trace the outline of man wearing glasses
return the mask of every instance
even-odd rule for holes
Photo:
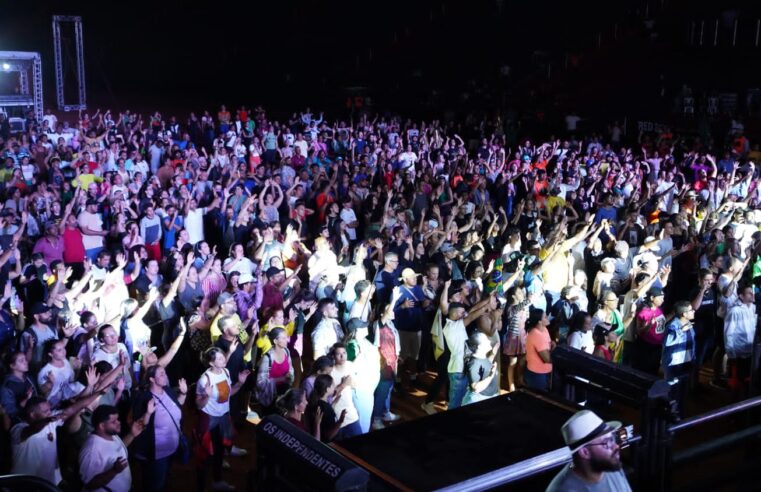
[[[604,422],[594,413],[588,410],[582,410],[573,415],[561,428],[562,435],[573,456],[572,461],[559,472],[547,488],[547,492],[624,492],[632,490],[621,467],[620,448],[614,433],[623,425],[616,421]]]

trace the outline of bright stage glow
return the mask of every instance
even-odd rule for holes
[[[6,71],[9,71],[11,67],[10,64],[6,63],[3,63],[2,65],[2,69]]]

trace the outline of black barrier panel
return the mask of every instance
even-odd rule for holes
[[[342,491],[360,491],[366,489],[369,477],[368,472],[352,463],[329,447],[318,441],[280,416],[266,416],[257,427],[257,456],[259,460],[259,470],[267,479],[272,487],[272,481],[282,480],[299,490]]]
[[[509,465],[529,464],[525,462],[561,450],[551,456],[556,467],[564,462],[557,457],[568,455],[560,430],[563,424],[578,408],[558,401],[551,396],[539,396],[520,390],[513,393],[391,426],[384,429],[341,441],[336,444],[338,451],[369,469],[377,481],[386,481],[391,488],[421,492],[450,487],[456,491],[459,483],[497,471],[498,478],[492,482],[502,482],[506,475],[521,476],[516,469],[502,470]],[[539,470],[545,474],[514,485],[514,489],[523,492],[543,491],[557,471],[550,466]]]

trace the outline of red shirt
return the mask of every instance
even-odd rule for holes
[[[276,310],[282,310],[284,301],[283,296],[278,287],[268,281],[264,285],[262,289],[263,294],[261,308],[266,317]]]
[[[81,230],[75,228],[71,229],[67,227],[65,228],[62,236],[64,248],[63,255],[64,263],[80,263],[84,261],[85,255],[85,249],[83,243]]]
[[[319,216],[319,224],[324,224],[326,220],[327,210],[330,205],[334,201],[332,197],[327,193],[321,193],[315,198],[316,205],[319,211],[318,218]],[[322,207],[325,203],[327,205],[323,210]]]
[[[379,328],[379,349],[381,356],[381,375],[386,379],[393,379],[396,372],[398,357],[396,351],[396,344],[394,332],[387,324]]]

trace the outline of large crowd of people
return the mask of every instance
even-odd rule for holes
[[[683,398],[699,384],[698,371],[704,364],[713,368],[713,384],[740,397],[747,389],[761,275],[758,149],[735,127],[720,148],[707,148],[699,139],[666,132],[625,139],[616,124],[608,134],[567,135],[507,148],[504,123],[499,117],[425,122],[364,114],[331,120],[308,109],[277,122],[262,108],[229,110],[223,106],[215,113],[192,113],[186,118],[104,112],[27,119],[24,132],[13,132],[0,114],[0,194],[0,343],[4,364],[0,394],[1,472],[37,475],[69,490],[165,490],[172,463],[194,461],[198,490],[235,490],[223,477],[230,457],[244,455],[235,434],[248,419],[277,412],[321,441],[340,440],[393,425],[392,399],[420,390],[428,393],[421,410],[429,414],[484,400],[523,386],[550,390],[553,348],[562,343],[615,363],[675,381]],[[140,484],[132,482],[133,468],[140,467]]]

